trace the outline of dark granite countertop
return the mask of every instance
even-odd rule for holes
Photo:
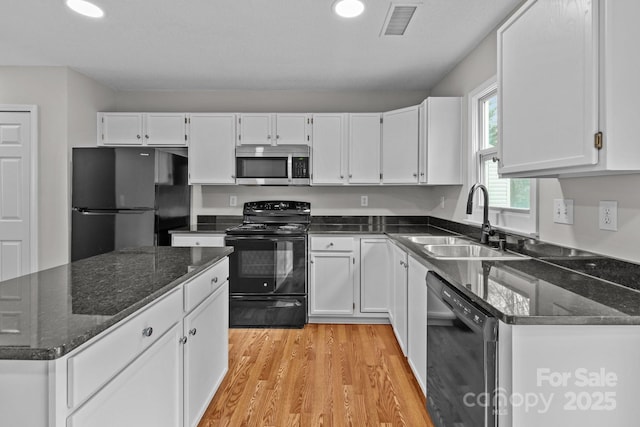
[[[187,280],[231,253],[234,248],[197,248],[143,247],[111,252],[6,281],[0,282],[0,290],[4,287],[24,297],[8,303],[16,305],[5,309],[21,313],[19,334],[0,334],[0,359],[47,360],[59,358]]]

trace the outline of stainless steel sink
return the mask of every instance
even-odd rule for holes
[[[467,243],[465,244],[436,244],[424,245],[423,249],[426,254],[436,259],[457,260],[480,260],[484,259],[491,260],[525,260],[530,258],[516,253],[497,250],[485,246]]]
[[[402,236],[412,242],[417,244],[424,245],[467,245],[471,242],[468,240],[457,237],[449,236]]]

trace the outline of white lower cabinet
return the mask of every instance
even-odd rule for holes
[[[311,252],[310,257],[309,280],[309,315],[352,315],[355,307],[354,298],[354,257],[353,252]]]
[[[426,370],[427,362],[426,357],[427,339],[427,329],[426,325],[427,319],[427,298],[426,277],[428,269],[411,255],[409,255],[408,260],[407,313],[407,323],[408,327],[407,334],[407,354],[408,362],[421,388],[423,394],[426,394]]]
[[[209,403],[226,374],[228,366],[228,314],[229,286],[227,281],[189,314],[184,320],[184,336],[188,339],[184,344],[184,427],[196,426],[207,408]]]
[[[388,252],[386,238],[364,238],[360,240],[360,311],[364,313],[388,313],[389,305],[389,299],[388,295],[389,283]]]
[[[390,304],[390,314],[389,316],[394,333],[404,355],[407,356],[407,278],[408,272],[407,255],[405,251],[394,244],[389,242],[389,252],[391,263]]]
[[[181,425],[182,413],[181,393],[182,387],[182,348],[178,343],[182,333],[182,323],[176,323],[167,333],[149,348],[138,358],[68,418],[67,427],[111,427],[116,426],[129,427],[146,426],[163,427],[173,427]]]
[[[388,300],[387,296],[389,283],[388,256],[386,247],[387,237],[379,235],[338,235],[309,235],[309,322],[379,323],[386,323],[388,316]]]

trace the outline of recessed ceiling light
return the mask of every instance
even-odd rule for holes
[[[362,1],[358,0],[338,0],[334,3],[333,8],[334,12],[338,15],[345,18],[353,18],[358,16],[362,14],[365,7]]]
[[[78,13],[85,16],[95,18],[100,18],[104,16],[103,10],[97,6],[87,1],[83,0],[66,0],[66,4],[69,8]]]

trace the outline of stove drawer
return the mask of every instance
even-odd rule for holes
[[[254,328],[302,328],[307,321],[307,297],[303,295],[297,296],[231,296],[229,304],[230,327],[241,328],[251,327]]]
[[[343,237],[321,236],[323,237],[312,236],[310,239],[311,243],[310,244],[311,251],[329,251],[333,252],[338,251],[344,251],[349,252],[353,251],[354,243],[354,239],[351,237]]]

